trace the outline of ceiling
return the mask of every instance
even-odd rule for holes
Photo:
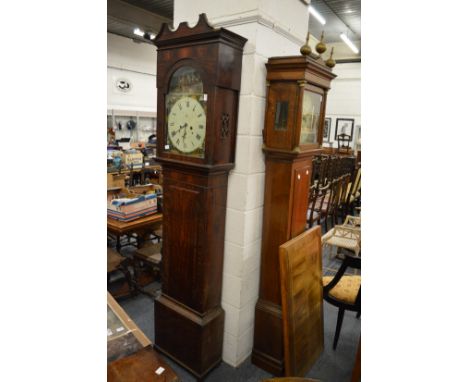
[[[343,33],[347,34],[348,38],[359,46],[361,38],[361,0],[311,0],[310,3],[326,20],[326,24],[322,25],[311,15],[309,18],[309,32],[315,37],[319,39],[322,31],[324,31],[324,42],[329,43],[342,42],[339,34]]]
[[[133,31],[137,26],[148,32],[157,33],[163,22],[172,23],[173,17],[173,10],[174,0],[107,0],[108,9],[107,14],[107,31],[112,33],[131,38],[137,41],[148,42],[147,40],[134,34]],[[347,33],[348,37],[360,47],[361,33],[361,0],[310,0],[310,4],[326,19],[326,24],[322,25],[312,16],[309,17],[309,31],[314,37],[319,38],[322,31],[324,31],[324,42],[329,43],[342,42],[339,36],[342,32]]]
[[[161,26],[165,22],[172,23],[173,7],[173,0],[107,0],[107,32],[130,38],[138,42],[149,42],[142,37],[138,36],[133,33],[134,29],[138,27],[146,32],[157,34]]]

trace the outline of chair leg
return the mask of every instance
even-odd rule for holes
[[[333,345],[333,350],[335,350],[337,346],[337,344],[339,337],[343,320],[344,316],[345,309],[341,308],[339,308],[337,323],[336,328]]]
[[[136,283],[132,278],[129,270],[127,266],[128,265],[122,265],[120,268],[125,277],[126,280],[128,285],[129,285],[129,291],[132,296],[136,294]]]

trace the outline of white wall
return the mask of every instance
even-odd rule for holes
[[[145,43],[136,43],[132,40],[127,38],[108,33],[107,36],[107,99],[108,109],[116,109],[149,111],[156,112],[156,47]],[[115,83],[118,78],[124,78],[128,80],[132,83],[132,90],[128,93],[123,93],[117,90]]]
[[[354,119],[354,128],[352,148],[356,140],[357,132],[356,125],[361,125],[361,63],[344,63],[342,64],[337,64],[332,71],[338,76],[332,81],[331,88],[328,94],[326,117],[332,118],[331,138],[330,141],[334,143],[334,147],[338,147],[334,139],[337,118],[349,118]]]

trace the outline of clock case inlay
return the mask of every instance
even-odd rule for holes
[[[210,370],[221,362],[224,327],[224,311],[221,307],[222,278],[228,174],[234,166],[237,124],[238,102],[240,87],[243,47],[247,39],[223,28],[217,29],[210,26],[205,15],[201,14],[197,24],[192,28],[185,22],[172,32],[165,23],[154,41],[158,48],[157,57],[157,83],[158,93],[157,110],[157,159],[163,166],[164,182],[162,294],[155,302],[155,346],[199,378],[203,378]],[[186,65],[194,67],[201,75],[207,100],[205,151],[203,158],[164,151],[166,128],[165,97],[172,74],[179,68]]]

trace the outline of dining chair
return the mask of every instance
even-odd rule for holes
[[[340,250],[347,250],[353,252],[355,256],[359,256],[361,249],[361,240],[360,217],[355,220],[345,220],[345,224],[337,225],[325,233],[322,237],[322,247],[330,247],[330,257],[333,257],[333,248],[337,248],[337,255]],[[356,220],[359,219],[359,222]]]
[[[346,173],[340,177],[340,189],[339,196],[336,207],[334,213],[334,220],[335,224],[338,224],[338,218],[340,218],[343,222],[347,213],[347,196],[350,191],[351,187],[350,178],[351,180],[351,173]]]
[[[318,172],[318,182],[321,187],[325,186],[329,181],[328,171],[330,163],[330,157],[326,155],[321,155],[320,158],[321,158],[320,163],[317,170]]]
[[[156,298],[156,295],[152,293],[146,291],[138,285],[138,282],[143,273],[149,273],[151,278],[155,281],[159,279],[160,275],[160,267],[162,259],[162,243],[156,243],[138,249],[134,252],[133,257],[134,260],[133,263],[135,273],[136,287],[141,292],[149,295]]]
[[[321,225],[324,215],[322,212],[323,206],[326,199],[329,194],[330,185],[328,184],[323,187],[318,187],[320,185],[316,184],[310,187],[309,196],[309,206],[307,220],[307,224],[308,228],[313,227],[314,223]]]
[[[351,139],[352,141],[351,135],[345,134],[346,133],[342,133],[337,135],[338,148],[338,152],[339,151],[345,150],[345,152],[349,152],[351,147],[350,148]]]
[[[128,268],[129,263],[129,259],[123,256],[119,253],[111,248],[107,248],[107,282],[108,290],[111,283],[111,275],[117,272],[121,272],[124,276],[129,288],[130,294],[134,294],[134,286],[132,278]]]
[[[347,268],[361,269],[361,258],[346,254],[338,272],[333,276],[323,276],[322,280],[323,284],[323,296],[324,300],[338,308],[338,315],[335,333],[333,343],[333,349],[336,349],[341,329],[345,311],[350,311],[357,312],[356,318],[359,318],[361,311],[361,275],[345,275]]]
[[[330,220],[331,227],[335,226],[334,225],[334,213],[336,206],[338,202],[340,189],[340,183],[339,179],[334,179],[330,182],[329,189],[330,189],[328,195],[324,201],[321,212],[322,214],[326,233],[328,230]]]
[[[349,214],[353,214],[354,212],[354,208],[359,200],[360,193],[361,177],[361,168],[359,167],[356,171],[353,179],[348,188],[348,190],[346,198],[346,213]]]

